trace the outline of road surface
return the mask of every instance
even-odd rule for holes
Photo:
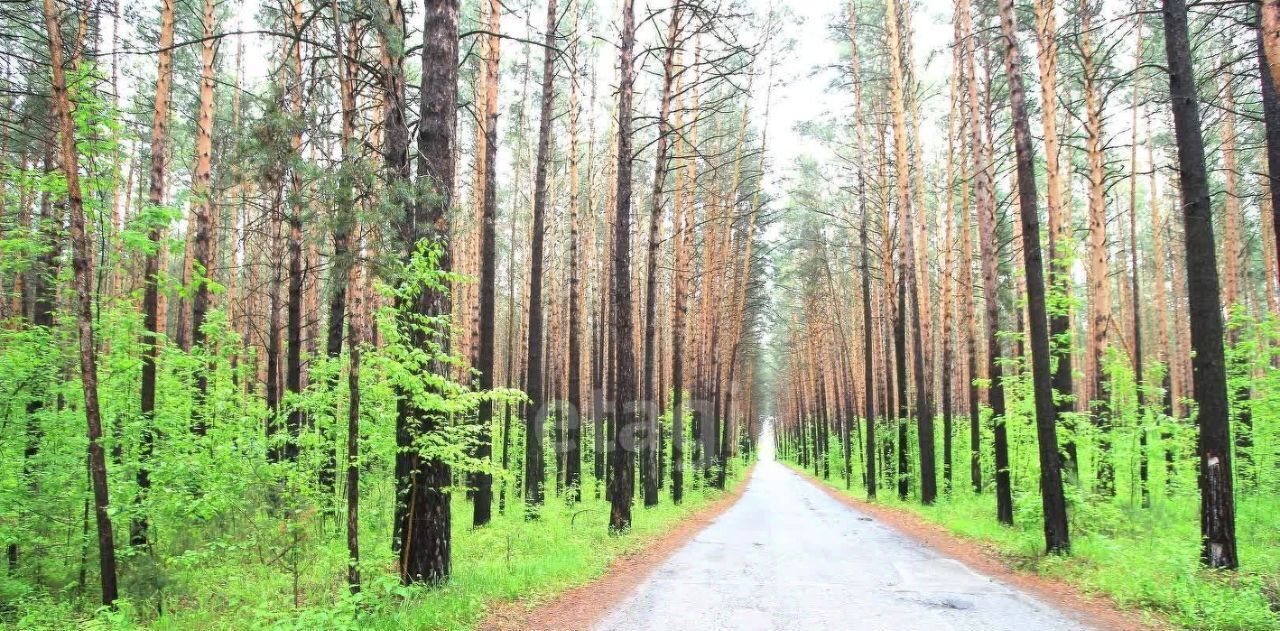
[[[762,457],[741,500],[664,563],[597,626],[608,631],[727,630],[971,630],[1050,631],[1083,630],[1092,628],[1020,591],[979,574],[894,531],[834,499],[780,463]]]

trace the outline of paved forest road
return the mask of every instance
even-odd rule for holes
[[[1087,625],[999,582],[992,581],[843,505],[778,462],[762,458],[742,499],[640,583],[636,590],[599,624],[599,629],[623,631],[660,630],[844,630],[1024,630],[1053,631],[1090,629]]]

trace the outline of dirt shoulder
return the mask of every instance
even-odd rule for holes
[[[904,510],[871,503],[847,495],[805,472],[797,471],[800,475],[835,499],[859,511],[875,517],[879,521],[900,533],[924,544],[946,556],[959,561],[972,569],[1006,584],[1022,590],[1063,611],[1076,614],[1082,620],[1098,628],[1114,631],[1166,631],[1178,628],[1156,618],[1155,614],[1123,609],[1106,597],[1090,595],[1067,583],[1016,569],[1003,559],[997,550],[980,542],[960,537],[949,532],[943,527]]]
[[[616,557],[601,578],[564,592],[550,601],[535,605],[520,601],[498,604],[476,628],[486,631],[576,631],[590,629],[628,595],[646,577],[703,529],[737,502],[747,488],[754,464],[734,490],[681,521],[671,530],[654,539],[638,551]]]

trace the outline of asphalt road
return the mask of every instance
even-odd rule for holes
[[[651,574],[597,628],[604,630],[845,630],[1025,630],[1046,631],[1079,630],[1092,628],[1005,584],[999,583],[902,535],[828,496],[825,492],[774,460],[761,460],[742,499]]]

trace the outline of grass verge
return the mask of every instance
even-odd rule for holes
[[[518,499],[483,529],[470,529],[471,504],[456,494],[453,509],[453,552],[451,581],[437,588],[405,587],[396,580],[394,559],[379,532],[362,532],[364,591],[352,597],[345,588],[345,552],[330,531],[321,536],[322,526],[306,523],[274,533],[294,543],[281,554],[246,545],[243,549],[226,549],[216,558],[188,559],[189,568],[166,567],[169,576],[181,575],[182,591],[175,582],[163,598],[163,616],[125,600],[116,611],[81,612],[46,599],[22,603],[11,629],[120,629],[201,630],[264,629],[459,630],[475,628],[495,606],[535,606],[600,577],[619,556],[638,551],[746,482],[741,464],[736,463],[725,492],[699,486],[688,490],[680,507],[670,503],[669,488],[662,491],[662,502],[654,508],[634,507],[632,529],[621,537],[608,534],[609,504],[586,488],[583,501],[573,505],[551,496],[536,520],[526,521]]]

